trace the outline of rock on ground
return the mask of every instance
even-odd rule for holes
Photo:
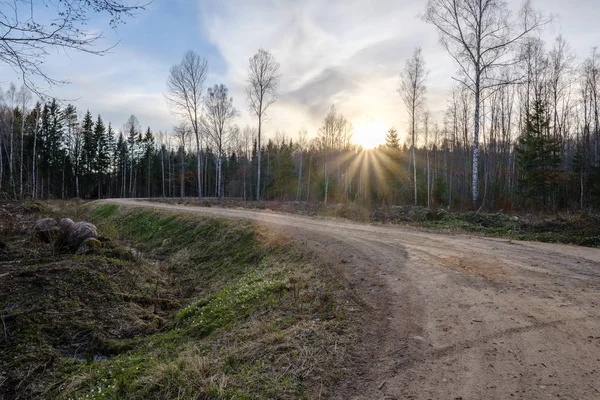
[[[52,218],[44,218],[37,221],[34,225],[32,232],[38,238],[47,243],[55,240],[60,234],[60,228],[59,228],[56,220]]]
[[[46,243],[53,242],[57,248],[66,248],[75,251],[87,240],[95,240],[91,242],[88,248],[95,248],[99,247],[96,242],[102,244],[98,240],[97,227],[89,222],[75,222],[68,218],[63,218],[58,222],[52,218],[43,218],[36,222],[32,230],[32,234],[38,237]]]
[[[79,222],[71,224],[65,235],[65,244],[69,247],[73,249],[77,249],[85,240],[90,238],[97,239],[98,237],[97,230],[96,226],[88,222]]]
[[[59,222],[59,226],[62,233],[65,234],[69,231],[74,224],[74,222],[72,219],[68,218],[62,218]]]

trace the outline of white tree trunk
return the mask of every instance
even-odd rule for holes
[[[312,166],[312,156],[310,157],[309,166],[307,188],[307,192],[306,201],[308,202],[310,199],[310,182]]]
[[[413,169],[413,174],[414,194],[414,204],[417,205],[417,180],[416,159],[415,155],[414,134],[414,127],[413,130],[413,142],[412,149]]]
[[[430,208],[431,204],[431,191],[430,172],[430,165],[429,152],[428,149],[426,154],[427,168],[427,173],[426,171],[427,177],[427,207]]]
[[[260,112],[259,115],[258,133],[257,142],[257,155],[258,159],[257,180],[257,201],[260,201],[260,196],[261,174],[261,130],[262,116]]]
[[[161,147],[161,161],[162,179],[162,196],[164,199],[165,195],[165,177],[164,158],[164,151]]]
[[[220,200],[222,197],[222,180],[221,182],[222,176],[222,156],[220,153],[219,156],[217,160],[217,196]]]
[[[23,102],[22,109],[21,133],[20,150],[20,157],[19,186],[19,198],[22,200],[24,196],[23,184],[23,180],[24,148],[24,138],[25,116],[25,102]]]
[[[14,110],[11,110],[11,125],[10,129],[9,148],[9,182],[12,188],[14,194],[14,177],[13,172],[14,154],[13,156],[14,150]]]
[[[472,193],[473,207],[477,206],[479,198],[478,182],[478,167],[479,145],[479,137],[480,115],[480,97],[479,76],[476,80],[475,95],[474,129],[473,156],[472,186]]]
[[[198,193],[198,197],[201,198],[203,197],[202,188],[201,167],[202,163],[201,150],[200,141],[198,133],[196,133],[197,155],[197,171]]]
[[[327,168],[327,162],[325,162],[325,190],[324,205],[327,205],[328,196],[328,192],[329,176]]]

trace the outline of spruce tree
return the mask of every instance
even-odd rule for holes
[[[51,196],[56,195],[55,186],[61,176],[60,172],[64,162],[63,133],[63,114],[55,99],[53,101],[44,105],[41,118],[39,149],[40,161],[39,165],[42,182],[40,182],[42,195]]]
[[[154,148],[155,142],[153,134],[149,126],[148,127],[143,139],[142,143],[144,151],[144,167],[146,170],[146,189],[147,197],[151,197],[151,191],[152,163],[152,159],[154,152]]]
[[[126,197],[127,191],[127,167],[128,151],[127,144],[123,135],[123,132],[119,132],[119,135],[116,144],[114,155],[114,166],[119,175],[120,187],[118,192],[121,197]]]
[[[96,146],[94,134],[94,124],[92,116],[89,110],[88,110],[85,115],[82,122],[82,129],[81,133],[82,139],[82,145],[81,166],[83,178],[83,184],[82,184],[84,196],[89,196],[90,192],[90,185],[93,178],[92,176],[93,170],[93,164],[95,160],[96,152]]]
[[[546,110],[546,104],[539,99],[533,102],[533,110],[527,113],[525,127],[519,139],[516,151],[517,162],[519,167],[519,182],[520,194],[528,201],[541,202],[546,205],[558,180],[558,168],[560,164],[560,147],[558,141],[550,135],[549,129],[550,123]]]
[[[386,147],[391,148],[399,149],[399,139],[397,131],[394,126],[388,130],[388,131],[385,138],[386,142]]]
[[[106,128],[100,115],[99,115],[95,124],[93,138],[94,136],[94,142],[96,146],[94,159],[92,163],[94,173],[96,177],[97,191],[97,196],[101,198],[105,174],[107,173],[110,163],[110,155],[108,149],[108,140]]]
[[[108,197],[112,197],[112,186],[113,178],[116,172],[116,169],[114,163],[116,149],[115,134],[110,121],[108,127],[106,134],[106,145],[105,149],[106,155],[106,163],[107,167],[106,171],[108,175]]]

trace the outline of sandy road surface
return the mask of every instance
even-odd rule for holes
[[[357,296],[357,313],[363,311],[367,322],[362,328],[359,346],[363,373],[352,377],[338,389],[338,398],[379,399],[600,399],[600,250],[566,245],[533,243],[416,231],[402,228],[246,210],[178,206],[122,199],[109,201],[120,204],[182,210],[210,215],[255,220],[286,232],[337,264],[343,272],[347,285]]]

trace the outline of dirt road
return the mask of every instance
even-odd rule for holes
[[[133,200],[108,200],[120,204],[182,210],[216,216],[251,219],[284,231],[332,261],[342,270],[347,285],[357,296],[356,312],[365,311],[366,319],[358,345],[361,352],[364,373],[348,380],[338,390],[338,398],[377,399],[600,399],[600,250],[566,245],[534,243],[424,232],[390,226],[358,224],[351,222],[245,210],[177,206]]]

